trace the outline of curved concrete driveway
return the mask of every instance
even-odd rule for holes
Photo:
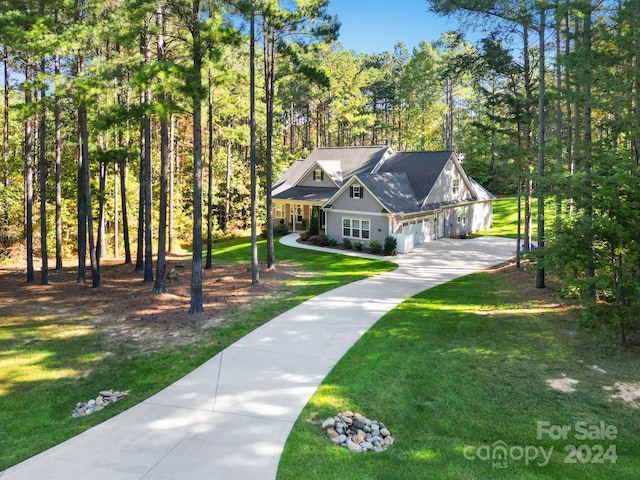
[[[279,316],[244,337],[180,380],[140,404],[65,442],[0,473],[0,480],[84,479],[105,478],[112,480],[201,480],[275,479],[280,456],[289,433],[300,412],[330,370],[356,341],[382,316],[404,300],[424,290],[453,279],[500,263],[514,256],[516,241],[498,238],[481,237],[467,240],[443,239],[420,246],[413,253],[392,258],[400,266],[397,270],[359,281],[320,295]],[[296,234],[283,238],[283,243],[295,246]]]

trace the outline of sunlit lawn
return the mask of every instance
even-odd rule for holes
[[[434,288],[406,301],[375,324],[335,367],[301,414],[289,438],[280,463],[278,479],[424,479],[482,479],[509,478],[540,479],[636,479],[640,470],[640,397],[632,404],[614,398],[626,384],[640,392],[640,365],[638,348],[624,350],[617,346],[587,338],[573,325],[573,310],[543,296],[535,301],[534,281],[524,272],[520,281],[504,273],[480,273]],[[382,453],[354,454],[332,444],[322,435],[319,422],[344,410],[357,411],[386,423],[398,441]],[[482,234],[516,237],[517,213],[516,198],[498,198],[494,205],[494,228]],[[571,428],[565,438],[553,439],[547,434],[538,435],[537,422],[547,422],[551,426]],[[601,422],[616,429],[615,439],[602,439]],[[577,426],[594,430],[600,439],[581,439]],[[550,388],[550,381],[576,389],[571,393]],[[508,448],[506,461],[485,459],[501,453],[500,447]],[[547,204],[546,218],[551,220],[554,205]],[[581,454],[571,456],[571,444]],[[529,454],[518,459],[520,450]],[[549,459],[546,463],[541,447]]]
[[[518,213],[517,202],[517,197],[502,197],[494,200],[493,207],[493,214],[494,222],[492,228],[478,233],[478,235],[497,236],[503,236],[511,238],[516,238],[517,234]],[[555,200],[552,197],[545,202],[545,231],[549,232],[553,227],[553,223],[555,220],[556,210]],[[537,237],[537,220],[538,216],[537,207],[537,198],[532,198],[532,221],[531,228],[533,241],[535,242]],[[521,207],[521,214],[522,222],[524,222],[524,198]],[[524,235],[524,226],[521,224],[521,235]]]
[[[372,327],[331,372],[300,416],[288,440],[280,465],[278,479],[484,479],[507,478],[547,479],[636,479],[640,470],[640,429],[638,403],[634,406],[612,397],[619,393],[617,381],[640,387],[640,364],[637,350],[623,350],[584,338],[572,326],[572,310],[527,297],[522,285],[503,273],[478,273],[429,290],[403,303]],[[321,432],[319,422],[344,410],[357,411],[386,423],[398,441],[385,452],[356,454],[334,445]],[[578,421],[599,432],[601,422],[616,427],[615,439],[579,439]],[[537,435],[537,421],[571,428],[566,439],[551,439],[548,434]],[[575,388],[573,392],[556,391],[549,386],[551,379]],[[501,462],[485,458],[500,453],[500,445],[508,447],[507,461]],[[547,464],[538,448],[542,447],[547,454],[554,448]],[[580,449],[580,456],[570,456],[571,444]],[[528,447],[529,459],[518,456]]]
[[[142,355],[129,345],[109,343],[100,330],[87,327],[87,318],[80,315],[72,319],[49,315],[37,317],[5,317],[0,309],[0,471],[22,460],[70,437],[141,401],[181,377],[254,328],[309,298],[340,285],[395,268],[393,263],[295,249],[276,244],[276,259],[300,269],[301,275],[292,278],[282,285],[276,298],[238,309],[226,326],[210,329],[211,339],[185,347],[168,349],[152,354]],[[130,397],[89,417],[72,418],[71,414],[77,402],[94,398],[99,391],[112,388],[131,391]],[[214,245],[214,262],[221,264],[240,262],[250,263],[250,242],[246,239],[237,239]],[[264,259],[264,242],[260,242],[260,258]]]

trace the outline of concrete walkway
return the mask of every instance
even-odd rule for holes
[[[274,480],[285,442],[299,414],[326,375],[354,343],[382,316],[406,299],[424,290],[453,279],[504,262],[515,255],[515,240],[487,237],[465,240],[443,239],[420,246],[413,253],[392,258],[400,266],[397,270],[350,284],[318,296],[277,317],[241,339],[183,378],[145,401],[69,440],[0,473],[0,480],[86,479],[103,478],[111,480],[242,480]],[[296,234],[283,238],[282,243],[297,246]]]

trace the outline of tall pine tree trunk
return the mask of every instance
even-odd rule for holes
[[[84,177],[84,170],[85,166],[83,161],[82,146],[83,141],[80,128],[78,128],[78,152],[77,175],[77,209],[78,213],[77,220],[78,261],[77,283],[84,284],[86,281],[86,261],[87,239],[87,215],[86,206],[87,204]],[[78,108],[78,119],[77,117],[78,127],[80,124],[80,111]]]
[[[27,283],[32,283],[35,281],[33,261],[33,135],[32,118],[27,118],[24,127],[25,131],[24,136],[24,154],[25,204],[25,231],[27,256],[26,261]],[[28,55],[25,62],[25,79],[28,83],[31,79],[30,59]],[[25,90],[25,104],[28,108],[32,101],[31,91],[29,85]]]
[[[266,199],[266,222],[267,256],[267,269],[275,269],[275,255],[273,225],[272,198],[272,169],[273,171],[272,160],[273,126],[274,117],[275,87],[275,72],[276,50],[275,40],[272,36],[272,31],[264,24],[264,61],[265,89],[266,113],[266,177],[265,181]]]
[[[545,6],[540,6],[540,13],[539,38],[539,92],[538,115],[538,154],[537,177],[537,195],[538,204],[537,215],[537,224],[538,230],[537,234],[538,248],[544,247],[544,205],[545,201],[544,184],[543,180],[545,167],[545,69],[545,27],[546,17]],[[537,263],[538,267],[536,273],[536,288],[545,288],[545,274],[543,253],[538,256]]]
[[[90,166],[88,122],[86,104],[81,99],[78,109],[78,127],[81,144],[80,145],[80,151],[82,167],[85,210],[86,230],[88,238],[88,248],[89,252],[92,278],[92,287],[96,288],[100,286],[100,274],[99,265],[96,253],[93,226],[92,203]],[[80,59],[80,66],[82,64]]]
[[[227,143],[226,168],[225,197],[224,222],[224,231],[226,232],[230,229],[232,195],[231,194],[231,184],[233,168],[233,143],[229,140]],[[229,120],[229,128],[231,128],[232,124]]]
[[[169,144],[169,202],[168,209],[169,207],[168,218],[168,252],[171,253],[174,251],[173,218],[174,206],[174,186],[175,164],[176,145],[175,144],[175,117],[171,114],[170,121]]]
[[[252,10],[250,22],[250,124],[250,143],[251,187],[251,259],[252,281],[253,285],[259,284],[259,266],[257,242],[257,181],[256,134],[255,107],[255,14]]]
[[[523,46],[524,68],[524,83],[526,99],[525,114],[525,140],[526,156],[532,151],[533,142],[532,139],[532,122],[531,115],[533,90],[531,77],[530,64],[529,31],[528,25],[523,25]],[[532,237],[531,229],[532,225],[532,197],[533,185],[531,165],[527,162],[527,169],[524,181],[525,189],[524,222],[524,251],[529,253]]]
[[[4,49],[3,63],[4,85],[4,108],[3,115],[4,119],[3,132],[3,159],[4,163],[3,174],[3,184],[5,191],[9,186],[9,137],[10,133],[9,124],[10,119],[9,112],[10,105],[9,100],[10,91],[9,86],[8,48],[5,44]],[[10,221],[9,214],[9,200],[7,195],[4,207],[5,217],[3,221],[8,230]]]
[[[207,197],[207,237],[206,260],[205,269],[212,269],[212,247],[213,225],[213,114],[212,79],[211,70],[209,67],[208,72],[208,104],[207,119],[208,141],[208,174]]]
[[[48,175],[47,166],[46,137],[46,102],[45,104],[46,91],[44,87],[40,90],[40,97],[41,107],[39,123],[39,169],[40,191],[40,229],[41,237],[40,241],[41,249],[41,284],[46,286],[49,282],[48,277],[49,272],[48,263],[47,234],[47,179]],[[40,73],[44,76],[46,73],[46,64],[44,59],[41,60]]]
[[[144,97],[145,114],[143,120],[144,167],[143,185],[144,219],[144,272],[143,281],[146,283],[153,282],[153,261],[152,238],[152,150],[151,138],[152,132],[151,116],[149,110],[151,105],[152,95],[150,87],[145,90]],[[145,64],[151,63],[151,43],[149,33],[149,20],[145,19],[144,33],[142,39],[142,46],[144,53],[144,60]]]
[[[586,187],[583,200],[586,206],[585,212],[587,219],[591,229],[594,221],[594,213],[591,190],[592,186],[592,108],[591,90],[593,78],[592,49],[592,8],[590,2],[583,14],[583,24],[584,26],[582,47],[584,52],[584,60],[586,63],[585,73],[583,81],[583,96],[585,104],[583,110],[583,172],[585,176],[584,182]],[[585,270],[585,277],[590,278],[595,277],[595,259],[592,257]],[[594,285],[589,294],[593,299],[598,295]]]
[[[62,156],[61,133],[61,99],[56,88],[54,95],[54,126],[55,171],[56,201],[56,211],[55,215],[56,235],[56,270],[60,271],[63,267],[63,243],[62,220]],[[60,56],[56,55],[54,61],[54,69],[56,77],[60,74]]]
[[[557,92],[556,105],[556,164],[555,166],[556,174],[561,175],[564,169],[563,148],[563,140],[564,130],[562,100],[562,71],[561,54],[562,42],[561,31],[562,17],[559,8],[559,0],[555,0],[555,41],[556,45],[555,58],[556,88]],[[562,219],[563,197],[562,193],[559,188],[556,192],[555,229],[556,234],[560,234],[562,227]]]
[[[106,256],[106,242],[105,238],[106,236],[105,227],[105,204],[106,190],[107,168],[104,158],[101,158],[99,164],[99,199],[98,216],[98,239],[96,247],[96,257],[99,264],[100,259]]]
[[[126,180],[127,176],[127,158],[123,157],[120,169],[120,184],[121,206],[122,218],[123,238],[125,253],[125,264],[128,265],[132,263],[129,232],[128,211]]]
[[[202,270],[202,196],[203,174],[202,149],[202,101],[200,91],[202,87],[202,62],[203,58],[200,17],[200,0],[192,0],[192,26],[193,48],[192,54],[193,80],[193,169],[193,217],[191,293],[189,313],[199,313],[203,311]]]
[[[113,178],[113,184],[114,192],[113,197],[114,207],[113,211],[114,225],[114,253],[113,257],[116,259],[119,258],[120,251],[119,248],[119,204],[119,191],[118,193],[119,185],[118,175],[119,169],[119,163],[114,161]]]
[[[153,292],[157,294],[161,294],[167,291],[165,282],[166,278],[166,243],[167,221],[167,204],[169,149],[169,128],[167,116],[163,113],[160,119],[160,153],[161,159],[159,221],[158,230],[158,250],[156,272],[156,277]],[[162,6],[158,3],[156,13],[156,22],[158,30],[157,43],[157,50],[158,60],[162,62],[166,60],[165,39],[165,23],[164,10]],[[162,92],[161,99],[162,104],[166,101],[165,94]]]

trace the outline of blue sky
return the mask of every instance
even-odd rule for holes
[[[431,42],[437,41],[443,32],[456,29],[457,23],[452,19],[438,16],[428,11],[428,5],[426,0],[329,0],[328,13],[339,17],[341,25],[338,41],[342,43],[344,48],[353,50],[357,53],[380,53],[386,51],[392,51],[395,44],[402,41],[410,51],[424,40]]]

